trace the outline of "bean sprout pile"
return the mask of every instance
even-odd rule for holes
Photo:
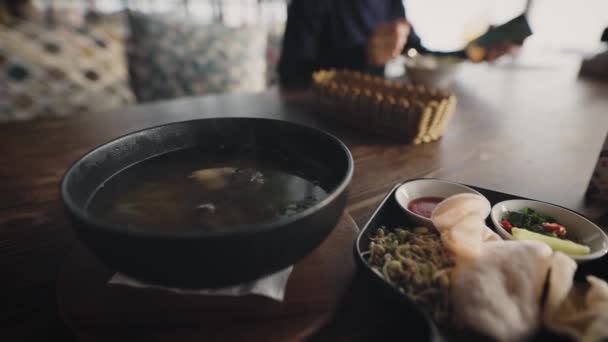
[[[425,227],[417,227],[413,229],[407,229],[397,228],[391,231],[382,225],[375,233],[369,247],[369,262],[373,269],[392,285],[415,302],[428,310],[435,320],[442,322],[449,316],[450,310],[448,295],[450,283],[450,272],[454,264],[442,245],[439,234]]]

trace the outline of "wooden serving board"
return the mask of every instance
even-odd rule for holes
[[[285,298],[282,303],[260,296],[229,297],[215,296],[179,295],[156,289],[143,289],[106,284],[114,272],[102,264],[83,246],[78,246],[68,258],[58,279],[57,290],[58,305],[61,317],[74,333],[85,341],[117,341],[132,340],[153,341],[157,340],[178,341],[246,341],[255,340],[274,341],[301,340],[312,335],[328,322],[356,273],[352,248],[359,229],[349,215],[344,214],[330,236],[314,251],[296,264],[288,282]]]

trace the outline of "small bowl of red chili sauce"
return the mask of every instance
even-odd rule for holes
[[[430,218],[435,207],[446,198],[461,193],[472,193],[481,195],[479,192],[467,186],[458,183],[436,179],[425,178],[408,181],[399,186],[395,193],[395,198],[397,202],[403,209],[413,222],[419,225],[432,228],[434,227]]]

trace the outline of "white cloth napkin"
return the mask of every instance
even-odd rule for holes
[[[228,287],[215,289],[184,289],[168,287],[164,287],[159,285],[148,284],[132,278],[120,273],[115,273],[111,278],[108,283],[114,285],[122,285],[137,288],[151,288],[164,290],[175,294],[196,295],[233,296],[243,296],[252,294],[267,297],[279,301],[283,301],[286,287],[289,277],[293,269],[293,265],[289,267],[272,274],[260,278],[250,282]]]

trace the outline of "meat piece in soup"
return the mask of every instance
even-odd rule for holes
[[[308,177],[304,171],[290,167],[284,162],[262,159],[220,160],[209,161],[196,156],[197,151],[186,150],[171,153],[147,160],[128,168],[110,179],[95,193],[89,202],[88,210],[92,215],[112,224],[117,224],[132,230],[167,232],[206,230],[223,230],[238,226],[267,222],[296,214],[314,205],[327,196],[327,192],[320,186],[319,182]]]

